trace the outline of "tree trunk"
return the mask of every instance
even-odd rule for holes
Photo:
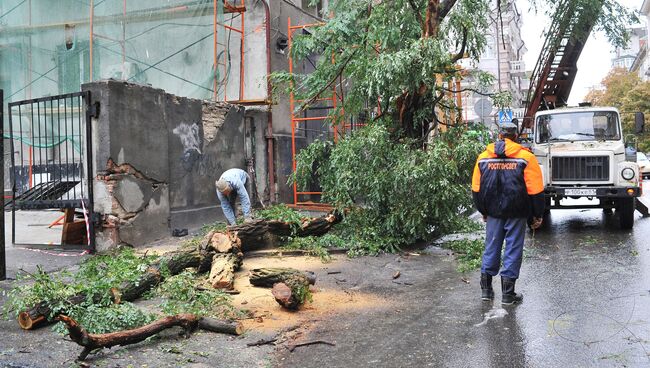
[[[137,299],[146,292],[159,284],[162,278],[159,269],[155,267],[149,267],[141,277],[135,282],[124,281],[119,287],[114,287],[109,290],[114,303],[118,304],[125,301],[129,302]]]
[[[242,257],[236,254],[228,253],[223,254],[217,253],[213,257],[211,270],[208,281],[213,288],[232,290],[234,287],[235,272],[240,268],[242,261]]]
[[[250,271],[250,283],[255,286],[262,287],[273,287],[274,284],[283,282],[287,279],[297,274],[301,275],[307,279],[309,284],[315,284],[316,278],[314,273],[310,272],[302,272],[298,270],[290,268],[258,268]]]
[[[311,294],[309,288],[309,281],[302,273],[295,273],[289,276],[282,282],[274,284],[272,291],[272,294],[277,302],[283,307],[290,310],[297,310],[306,300],[311,299]]]
[[[137,343],[164,330],[176,326],[183,327],[186,338],[194,330],[198,327],[211,331],[216,332],[238,335],[242,333],[242,325],[236,322],[220,321],[208,318],[199,318],[195,315],[191,314],[181,314],[162,318],[147,325],[134,329],[104,334],[90,334],[73,319],[64,315],[57,316],[57,319],[63,322],[68,330],[70,338],[78,344],[85,347],[77,359],[83,361],[93,349],[108,348],[118,345],[122,346]]]
[[[266,233],[268,233],[279,236],[289,236],[293,235],[302,237],[311,236],[320,236],[326,234],[332,227],[343,219],[342,215],[333,212],[317,218],[304,219],[300,225],[295,225],[290,223],[274,220],[267,220],[259,219],[239,225],[229,226],[226,231],[231,238],[238,238],[241,242],[241,249],[245,251],[253,247],[261,241]]]

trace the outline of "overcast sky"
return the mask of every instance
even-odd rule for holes
[[[592,32],[578,61],[578,72],[569,99],[569,105],[577,105],[578,102],[582,102],[590,87],[600,84],[611,68],[611,63],[613,47],[607,41],[604,35],[600,32]],[[545,38],[540,31],[548,27],[548,17],[529,11],[529,0],[516,0],[519,9],[523,14],[522,37],[528,50],[524,58],[527,70],[533,70]],[[641,7],[643,0],[617,0],[623,5],[637,9]]]

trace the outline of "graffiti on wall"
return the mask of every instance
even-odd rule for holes
[[[201,160],[202,153],[201,149],[202,143],[200,135],[200,126],[196,123],[190,124],[182,123],[180,125],[173,129],[173,133],[180,138],[180,140],[183,146],[183,153],[180,159],[183,167],[186,171],[190,172],[196,163]]]

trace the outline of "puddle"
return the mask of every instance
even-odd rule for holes
[[[505,317],[508,313],[505,309],[496,307],[493,307],[492,309],[484,313],[484,318],[482,322],[474,325],[474,327],[479,327],[486,324],[489,320],[497,318],[501,318]]]

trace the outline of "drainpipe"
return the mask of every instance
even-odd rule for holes
[[[274,163],[274,143],[272,117],[272,89],[270,75],[272,71],[271,64],[271,32],[270,23],[271,19],[270,14],[270,9],[267,0],[261,0],[265,10],[266,38],[266,50],[267,72],[267,102],[268,106],[267,119],[267,127],[265,135],[267,142],[267,152],[269,184],[269,202],[274,203],[276,200],[275,180]]]

